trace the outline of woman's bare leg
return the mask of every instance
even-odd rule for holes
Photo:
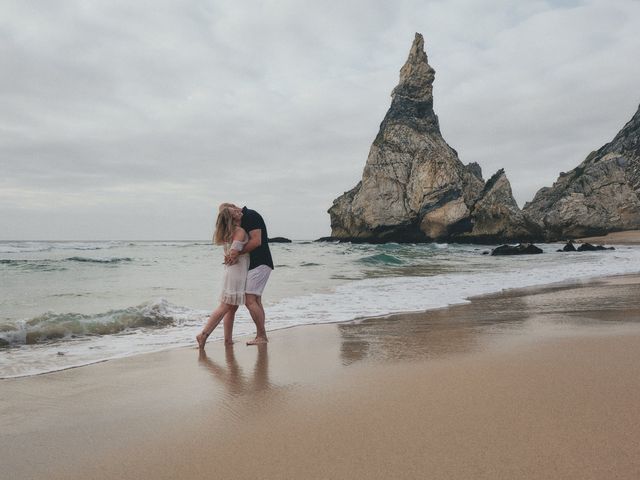
[[[213,311],[210,316],[209,319],[202,332],[196,336],[199,348],[203,350],[208,337],[218,325],[225,315],[233,305],[221,303],[216,310]]]
[[[233,329],[235,317],[235,314],[239,306],[234,305],[230,306],[230,310],[225,314],[223,322],[224,332],[224,339],[225,345],[233,345]]]

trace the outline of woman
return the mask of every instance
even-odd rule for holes
[[[249,261],[249,254],[238,255],[238,261],[232,265],[224,264],[223,285],[219,307],[212,312],[202,332],[196,336],[199,348],[203,350],[209,336],[227,313],[236,311],[238,306],[245,303],[245,290]],[[243,214],[241,210],[232,208],[223,203],[219,209],[213,241],[216,245],[223,245],[225,257],[233,250],[241,251],[250,238],[245,230],[240,227],[240,222]],[[232,325],[225,326],[225,343],[231,343],[231,331]]]

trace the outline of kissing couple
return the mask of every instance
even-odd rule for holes
[[[239,306],[245,304],[256,327],[256,336],[253,340],[247,341],[247,345],[263,344],[268,342],[265,327],[265,314],[262,302],[262,294],[271,273],[274,267],[268,243],[268,236],[266,226],[262,217],[259,213],[246,207],[240,208],[231,203],[222,203],[219,207],[213,239],[214,244],[224,246],[224,265],[222,291],[219,305],[211,314],[201,333],[196,336],[199,349],[203,351],[208,337],[223,319],[225,345],[231,345],[235,314]]]

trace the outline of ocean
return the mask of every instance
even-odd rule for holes
[[[0,378],[34,375],[126,356],[184,346],[196,346],[195,339],[211,310],[217,306],[223,266],[221,248],[204,241],[105,241],[85,242],[3,241],[0,245]],[[469,297],[515,288],[591,279],[602,276],[640,272],[640,246],[618,246],[612,251],[565,253],[555,252],[562,244],[541,244],[545,254],[507,257],[493,257],[485,254],[493,247],[461,244],[389,244],[377,245],[296,241],[290,244],[271,244],[275,267],[263,297],[267,318],[267,329],[272,330],[307,324],[343,322],[401,312],[422,311],[467,302]],[[251,335],[255,330],[247,311],[241,307],[236,318],[234,336]],[[210,336],[210,342],[223,337],[221,327]]]

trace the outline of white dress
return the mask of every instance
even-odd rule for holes
[[[249,253],[237,256],[238,262],[232,265],[224,265],[222,292],[219,300],[223,303],[234,305],[241,305],[245,303],[245,291],[248,269],[250,261]],[[237,240],[230,243],[224,244],[224,251],[227,255],[231,250],[241,251],[249,240],[248,236],[245,232],[245,238],[242,242]]]

